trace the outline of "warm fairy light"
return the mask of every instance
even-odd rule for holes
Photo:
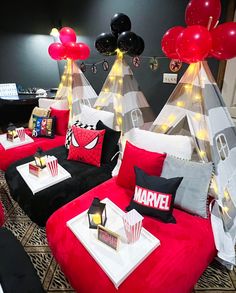
[[[116,51],[118,58],[123,58],[123,53],[118,49],[116,49]]]
[[[230,198],[229,194],[227,190],[224,191],[224,196],[226,200],[229,200]]]
[[[202,115],[200,114],[202,113],[196,113],[194,116],[194,117],[196,120],[200,120]]]
[[[185,102],[183,101],[179,101],[175,104],[179,107],[184,107],[185,106]]]
[[[193,63],[189,65],[188,71],[190,74],[194,72],[196,70],[197,66],[196,67],[197,63]]]
[[[167,124],[163,124],[162,126],[161,124],[161,130],[165,132],[168,130],[169,126]]]
[[[109,92],[109,88],[104,88],[104,92]]]
[[[187,84],[183,86],[185,87],[184,88],[188,90],[192,89],[192,85],[191,84]]]
[[[206,130],[203,129],[196,132],[196,137],[201,140],[206,140],[207,136],[207,134]]]
[[[228,207],[224,206],[223,205],[222,210],[226,213],[228,213],[229,209]]]
[[[119,117],[117,119],[117,124],[120,125],[122,124],[122,119],[123,118]]]
[[[113,76],[111,76],[109,77],[110,81],[112,81],[116,78]]]
[[[194,96],[194,99],[198,101],[201,100],[201,96],[198,94]]]
[[[218,194],[218,189],[215,177],[214,177],[212,181],[212,186],[215,193]]]
[[[52,28],[52,31],[51,29],[50,35],[54,37],[58,37],[59,36],[59,32],[57,28]]]
[[[66,77],[67,76],[63,74],[62,77],[62,81],[65,81]]]
[[[122,98],[122,95],[119,93],[115,94],[117,95],[117,98]]]
[[[199,152],[200,157],[203,158],[205,157],[206,153],[205,151],[201,150]]]
[[[176,120],[176,116],[173,114],[171,114],[168,118],[168,120],[171,124],[172,123]]]
[[[123,79],[121,77],[119,80],[119,84],[122,84],[123,83]]]
[[[96,107],[97,110],[101,110],[101,107],[99,106]]]
[[[70,77],[68,78],[71,83],[73,79],[72,76],[68,76]]]

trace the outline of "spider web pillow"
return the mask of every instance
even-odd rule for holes
[[[83,123],[78,120],[77,120],[73,123],[72,127],[74,125],[74,126],[87,129],[92,130],[96,129],[95,128],[94,125],[91,125]],[[72,132],[72,128],[71,127],[69,128],[68,129],[66,135],[65,143],[65,147],[68,149],[69,149],[71,141]]]
[[[100,167],[101,163],[101,159],[103,142],[104,138],[105,130],[89,130],[74,126],[72,126],[71,144],[70,144],[68,156],[67,160],[74,160]]]

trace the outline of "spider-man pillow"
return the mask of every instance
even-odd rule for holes
[[[72,137],[70,147],[69,146],[68,160],[75,160],[90,164],[95,166],[100,167],[101,163],[101,159],[103,142],[104,138],[105,130],[89,130],[81,128],[74,126],[72,126]]]

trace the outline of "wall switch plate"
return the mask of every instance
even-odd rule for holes
[[[168,83],[177,84],[177,77],[178,75],[174,73],[164,73],[163,76],[163,83]]]

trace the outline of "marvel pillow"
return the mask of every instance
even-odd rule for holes
[[[70,160],[74,160],[100,167],[101,163],[101,159],[103,142],[104,138],[105,130],[89,130],[74,126],[72,126],[72,130],[71,143],[69,149],[68,158],[66,159]]]
[[[117,184],[123,187],[134,190],[135,186],[135,177],[134,166],[138,167],[145,171],[149,175],[153,175],[160,176],[162,169],[163,163],[166,157],[166,154],[162,154],[148,151],[137,147],[133,145],[128,141],[126,141],[122,162],[119,171],[117,178]]]
[[[33,122],[34,128],[32,131],[32,136],[35,137],[43,137],[54,138],[55,134],[56,117],[45,118],[47,117],[39,117],[35,115],[33,115]]]
[[[102,161],[104,164],[109,163],[110,163],[117,150],[117,145],[120,138],[121,133],[120,131],[116,131],[107,126],[100,120],[99,120],[96,126],[96,129],[99,130],[105,129],[106,132],[105,133],[103,146],[102,157]]]
[[[174,217],[172,214],[173,210],[176,191],[178,188],[183,178],[184,177],[177,177],[168,179],[161,177],[155,176],[151,176],[147,175],[144,171],[136,167],[135,166],[136,183],[134,195],[129,205],[126,209],[128,210],[136,209],[139,213],[153,217],[158,219],[166,223],[177,223]]]
[[[77,120],[73,123],[72,127],[74,125],[74,126],[90,130],[94,130],[95,129],[94,125],[90,125],[86,124],[83,123],[78,120]],[[65,146],[68,150],[71,142],[72,133],[72,129],[71,127],[69,128],[68,129],[66,135],[65,144]]]

